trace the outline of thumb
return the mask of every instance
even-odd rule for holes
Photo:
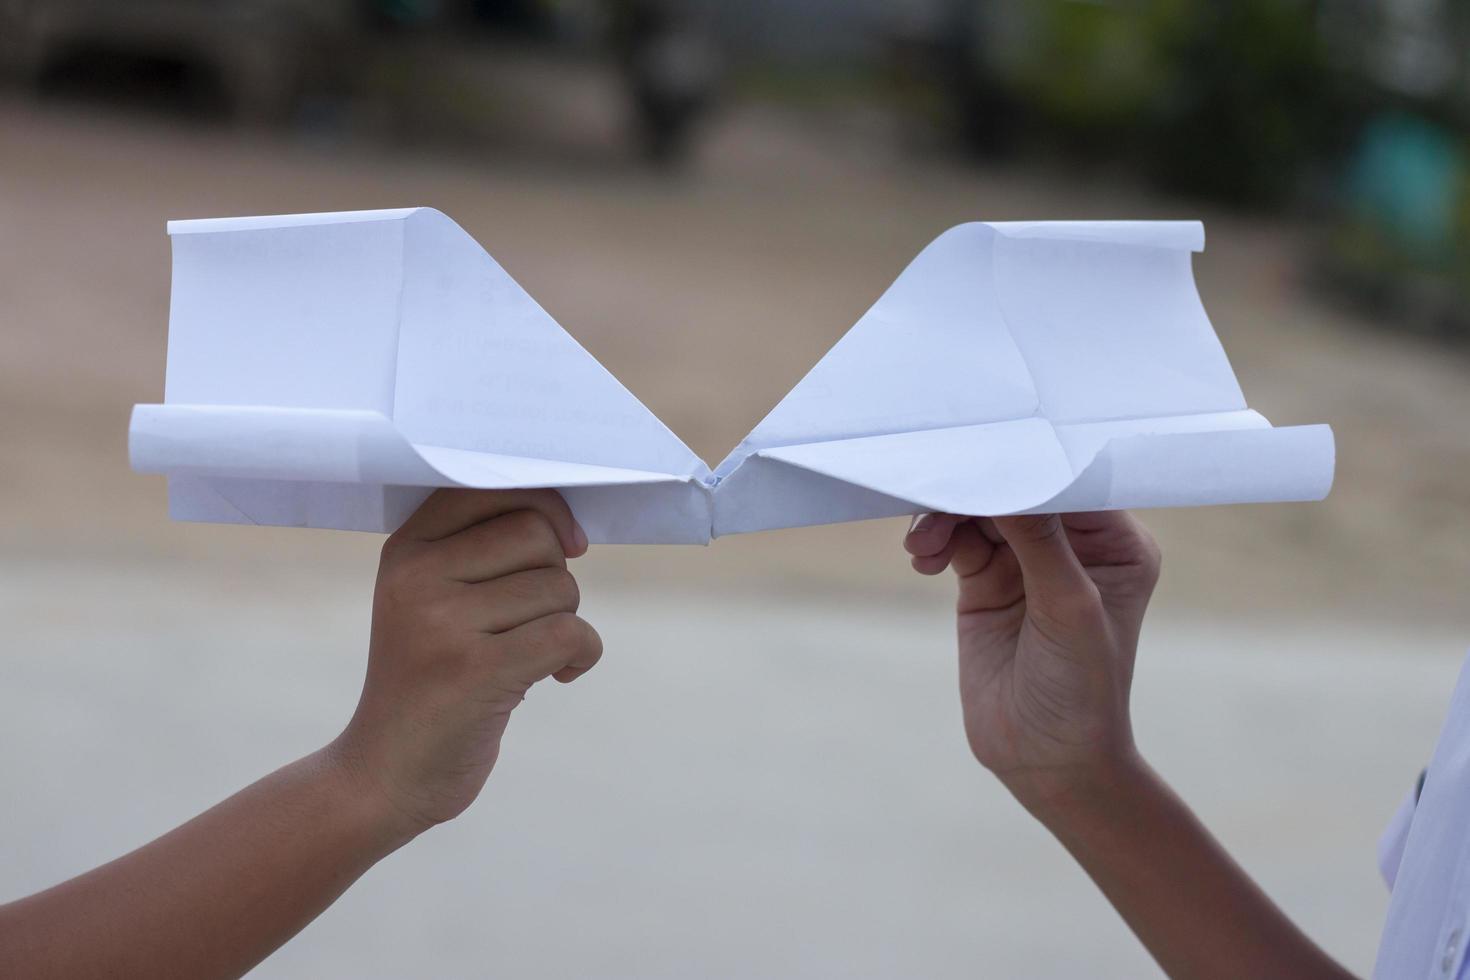
[[[1028,605],[1038,606],[1055,616],[1076,608],[1078,604],[1097,600],[1096,587],[1075,555],[1060,517],[1054,514],[995,517],[994,524],[1013,551],[1021,568]]]

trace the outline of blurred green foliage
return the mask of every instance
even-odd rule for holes
[[[1374,315],[1424,333],[1470,340],[1470,154],[1464,136],[1442,123],[1404,113],[1383,113],[1368,124],[1346,170],[1342,198],[1328,240],[1323,269],[1335,290],[1365,305]]]
[[[1162,81],[1169,72],[1166,50],[1156,40],[1161,22],[1171,19],[1152,10],[1137,17],[1107,5],[1044,1],[1033,6],[1030,50],[1013,54],[1011,83],[1020,98],[1046,116],[1050,124],[1067,131],[1104,135],[1130,129],[1150,111]],[[1158,12],[1175,5],[1159,5]]]
[[[1238,204],[1279,203],[1292,195],[1296,178],[1343,131],[1347,105],[1333,78],[1310,4],[1273,0],[1163,0],[1151,3],[1081,3],[1074,0],[1035,0],[967,6],[956,77],[965,127],[981,150],[1007,152],[1024,143],[1045,143],[1124,160],[1168,187]]]
[[[1230,3],[1176,4],[1182,12],[1160,26],[1160,45],[1170,69],[1166,96],[1157,100],[1150,121],[1151,168],[1163,184],[1235,203],[1279,203],[1291,198],[1303,173],[1327,154],[1349,124],[1347,99],[1336,87],[1309,5],[1268,0],[1234,0]]]
[[[1173,192],[1249,209],[1306,209],[1322,219],[1321,280],[1391,322],[1470,339],[1470,64],[1470,1],[1426,0],[1407,5],[1369,0],[1030,0],[955,0],[941,45],[947,83],[960,127],[976,150],[995,157],[1048,151],[1080,166],[1113,163]]]

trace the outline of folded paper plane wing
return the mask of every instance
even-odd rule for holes
[[[704,463],[553,320],[477,243],[440,212],[422,209],[171,222],[174,262],[165,404],[135,409],[130,442],[135,469],[170,474],[170,511],[177,518],[389,531],[435,486],[564,487],[575,500],[595,540],[707,541],[710,522]]]
[[[715,514],[716,534],[819,522],[837,485],[858,488],[839,519],[858,519],[928,511],[993,514],[1319,499],[1331,488],[1335,443],[1327,425],[1277,429],[1249,408],[1195,290],[1190,255],[1204,246],[1199,222],[1025,222],[965,224],[949,230],[924,250],[869,311],[716,469],[723,480]]]

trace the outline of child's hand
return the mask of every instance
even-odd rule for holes
[[[916,519],[904,542],[916,571],[933,575],[952,565],[959,577],[958,630],[961,693],[965,725],[973,753],[1029,808],[1063,797],[1136,760],[1128,708],[1136,646],[1145,609],[1158,577],[1160,554],[1150,535],[1125,512],[986,518],[924,515]]]
[[[475,799],[494,765],[509,716],[533,684],[549,676],[569,683],[596,664],[603,648],[596,630],[575,615],[580,595],[565,560],[585,553],[588,540],[559,495],[552,491],[494,491],[442,490],[437,492],[384,544],[375,593],[368,672],[358,709],[335,747],[344,761],[397,811],[409,836],[458,815]]]

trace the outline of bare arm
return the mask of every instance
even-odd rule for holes
[[[1168,975],[1175,978],[1241,977],[1346,980],[1352,976],[1299,930],[1237,864],[1176,794],[1141,759],[1110,774],[1099,774],[1091,786],[1074,786],[1068,798],[1032,802],[1030,811],[1048,827],[1084,869]]]
[[[568,682],[595,665],[602,648],[594,630],[574,615],[579,599],[565,559],[585,552],[586,539],[557,494],[545,491],[494,493],[440,491],[385,545],[374,602],[374,620],[366,683],[354,717],[333,744],[272,774],[173,831],[122,858],[35,895],[0,907],[0,976],[34,978],[223,978],[240,976],[307,925],[373,864],[425,830],[458,814],[476,797],[493,767],[508,718],[531,685],[548,676]]]
[[[160,838],[119,859],[45,891],[0,908],[0,975],[16,977],[231,977],[240,976],[311,921],[367,869],[412,836],[397,813],[390,809],[329,748],[285,767]]]
[[[905,542],[916,570],[929,575],[953,566],[959,579],[958,626],[961,695],[968,738],[978,760],[994,772],[1029,812],[1048,827],[1087,872],[1168,975],[1178,980],[1251,977],[1341,980],[1349,975],[1299,930],[1244,873],[1183,803],[1140,757],[1133,740],[1128,701],[1141,622],[1158,575],[1158,550],[1147,533],[1125,513],[981,519],[928,514],[916,521]]]

